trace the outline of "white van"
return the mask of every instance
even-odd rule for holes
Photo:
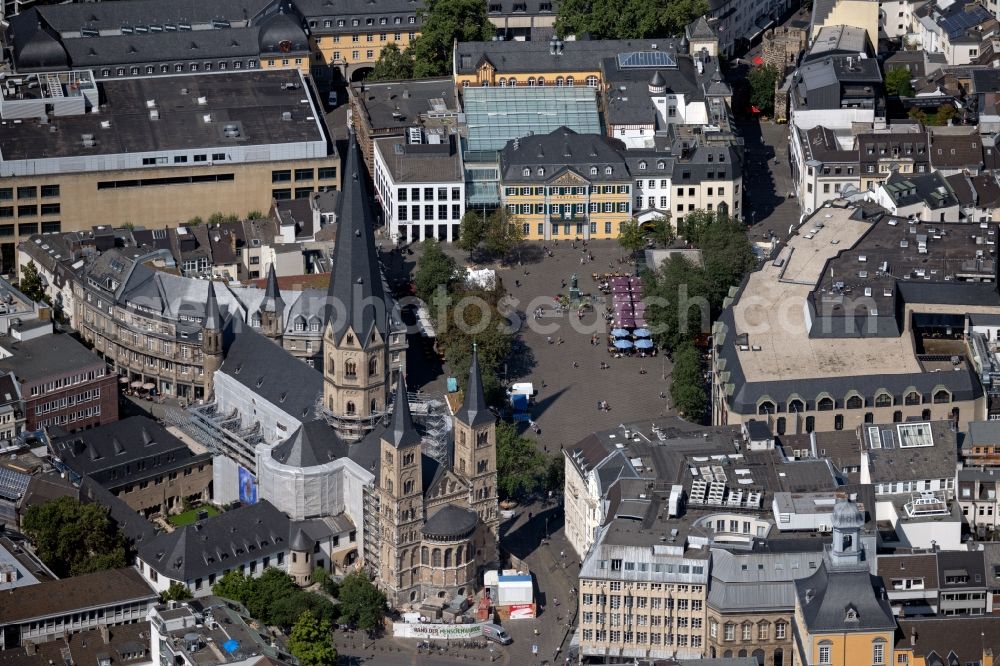
[[[498,643],[502,645],[509,645],[514,641],[502,626],[492,623],[485,623],[482,628],[483,636],[487,639]]]

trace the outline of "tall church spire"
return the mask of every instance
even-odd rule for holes
[[[401,375],[397,382],[391,425],[386,434],[387,440],[397,448],[403,448],[419,444],[421,439],[414,426],[408,402],[405,381]]]
[[[285,305],[280,293],[274,265],[272,262],[269,267],[264,298],[262,306],[263,312],[273,312],[279,314],[283,314]]]
[[[353,330],[362,347],[368,347],[375,329],[380,332],[384,341],[388,335],[388,315],[391,311],[383,286],[373,232],[375,223],[372,211],[371,199],[356,137],[352,131],[343,169],[343,185],[336,208],[337,229],[327,303],[328,321],[332,327],[333,342],[340,344],[347,330]]]
[[[221,331],[223,326],[222,318],[213,281],[209,281],[205,312],[204,329],[211,331]]]
[[[477,426],[495,422],[495,418],[488,408],[484,393],[479,365],[477,348],[474,344],[468,385],[465,394],[463,403],[456,416],[461,421],[471,426]]]

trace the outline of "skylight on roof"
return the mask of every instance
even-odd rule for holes
[[[677,68],[677,61],[668,53],[663,51],[637,51],[617,54],[618,64],[621,69],[628,69],[651,68],[659,67],[666,68]]]

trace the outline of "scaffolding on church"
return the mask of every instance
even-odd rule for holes
[[[202,405],[190,406],[185,410],[174,408],[167,409],[164,419],[168,424],[176,427],[215,455],[225,455],[233,459],[252,472],[256,468],[255,454],[256,446],[265,441],[258,421],[245,427],[237,410],[223,414],[218,411],[215,402]]]

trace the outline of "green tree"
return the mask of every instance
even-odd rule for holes
[[[775,66],[769,64],[752,68],[747,78],[750,86],[750,103],[759,109],[762,115],[771,116],[774,112],[774,98],[779,72]]]
[[[645,239],[644,234],[637,220],[633,218],[623,224],[619,232],[618,239],[619,244],[630,256],[645,246]]]
[[[499,421],[496,428],[497,488],[502,499],[518,499],[541,488],[548,472],[549,462],[530,440],[519,435],[515,424]]]
[[[911,82],[911,75],[908,69],[901,67],[894,67],[886,72],[885,79],[886,93],[891,96],[906,97],[912,97],[914,92]]]
[[[457,273],[457,265],[454,259],[444,253],[439,243],[434,239],[423,240],[420,258],[414,279],[417,295],[426,301],[430,301],[431,297],[439,286],[444,286],[447,290],[455,280]]]
[[[252,583],[252,578],[244,574],[242,569],[236,569],[224,574],[212,587],[213,594],[225,598],[237,601],[246,605],[247,594]]]
[[[652,222],[650,234],[654,241],[662,247],[667,247],[675,240],[675,232],[670,220],[669,212],[667,214],[656,217]]]
[[[44,295],[44,288],[37,267],[33,261],[30,261],[21,268],[21,278],[18,287],[23,294],[36,302],[41,301]]]
[[[200,216],[196,216],[189,219],[186,223],[187,226],[197,226],[203,224],[203,220]]]
[[[459,230],[459,237],[457,243],[462,250],[470,253],[477,249],[482,242],[485,234],[486,222],[485,214],[471,209],[468,209],[462,218]]]
[[[338,595],[340,616],[342,622],[356,626],[364,631],[374,631],[381,627],[382,621],[386,608],[386,597],[371,581],[363,571],[355,571],[344,578],[341,583]]]
[[[646,318],[652,329],[654,337],[661,350],[670,352],[705,330],[709,324],[711,313],[711,304],[708,298],[709,287],[706,283],[704,271],[684,257],[679,255],[668,258],[652,279],[643,283],[647,302]]]
[[[562,455],[556,454],[549,457],[548,465],[546,473],[546,484],[547,490],[558,492],[563,490],[565,479],[565,462]]]
[[[182,601],[191,599],[193,595],[188,587],[182,583],[175,581],[169,585],[168,589],[160,593],[159,599],[161,603],[165,603],[169,601]]]
[[[247,214],[246,219],[249,220],[261,220],[266,218],[265,213],[259,210],[252,210]]]
[[[708,399],[705,388],[701,355],[699,351],[690,343],[686,343],[673,354],[674,365],[672,374],[671,397],[679,412],[687,419],[694,422],[699,422],[706,417],[708,405]]]
[[[717,214],[712,222],[701,231],[698,245],[702,252],[705,281],[708,286],[707,295],[714,311],[721,309],[722,302],[731,287],[739,285],[745,273],[755,265],[756,258],[743,225],[725,215]]]
[[[126,566],[126,545],[124,537],[111,519],[107,509],[98,504],[82,504],[72,497],[62,497],[46,503],[30,507],[24,517],[23,530],[35,546],[36,552],[59,578]]]
[[[490,254],[503,260],[524,241],[524,234],[522,226],[518,218],[505,207],[500,207],[489,216],[484,236],[484,247]]]
[[[304,610],[292,628],[288,643],[289,650],[299,661],[302,666],[337,666],[337,653],[332,643],[330,623],[325,620],[318,620],[310,610]]]
[[[408,51],[402,51],[397,44],[391,43],[383,48],[368,79],[378,81],[408,79],[413,77],[414,63]]]
[[[279,626],[286,629],[291,628],[302,614],[307,611],[320,620],[328,622],[333,620],[336,614],[334,604],[328,599],[320,595],[296,589],[277,598],[270,599],[269,603],[267,620],[268,624]]]
[[[709,11],[707,0],[614,0],[560,0],[556,28],[558,36],[590,34],[594,39],[639,39],[670,35],[680,35],[688,24]]]
[[[420,34],[412,43],[407,51],[412,57],[414,78],[449,75],[452,70],[452,53],[455,40],[461,42],[490,40],[494,33],[494,28],[487,15],[486,4],[480,0],[428,0],[420,11],[421,18]]]

